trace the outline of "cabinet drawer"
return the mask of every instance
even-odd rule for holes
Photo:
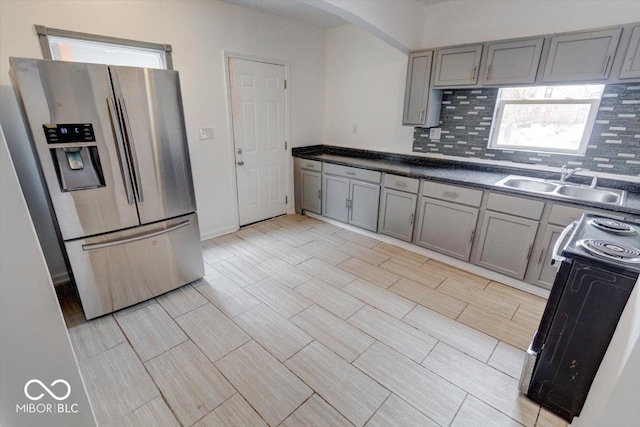
[[[509,196],[501,194],[491,193],[488,200],[487,209],[510,214],[526,218],[538,220],[541,218],[545,203],[541,201],[537,201],[518,197]]]
[[[589,210],[585,208],[562,205],[557,204],[552,206],[548,222],[554,224],[565,226],[581,218],[582,214],[587,213],[592,213],[618,219],[623,219],[623,216],[613,214],[613,213]]]
[[[303,159],[299,159],[301,160],[300,164],[302,169],[311,170],[321,172],[322,170],[322,162],[318,161]]]
[[[339,165],[328,163],[324,164],[324,172],[328,174],[343,176],[350,178],[379,183],[381,182],[381,174],[380,172],[357,168]]]
[[[425,181],[423,189],[423,195],[429,197],[445,200],[477,207],[480,206],[483,192],[478,190],[456,186]]]
[[[419,180],[411,178],[388,174],[385,174],[384,179],[384,187],[388,188],[392,188],[398,190],[416,194],[418,191],[419,184]]]

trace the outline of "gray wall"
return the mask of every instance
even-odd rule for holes
[[[7,427],[60,426],[92,427],[96,424],[55,293],[35,231],[0,126],[0,181],[2,198],[0,205],[0,238],[2,267],[0,271],[0,379],[0,424]],[[37,379],[47,386],[59,378],[69,382],[71,393],[64,401],[56,401],[37,384],[30,385],[29,392],[33,397],[45,392],[44,398],[33,402],[25,396],[24,387],[32,379]],[[77,413],[17,413],[16,405],[29,404],[52,404],[52,411],[58,411],[58,403],[65,404],[67,409],[77,409]],[[65,393],[65,385],[58,384],[50,389],[59,396]]]
[[[640,85],[606,85],[586,154],[581,156],[505,150],[487,149],[498,89],[494,88],[444,90],[441,114],[442,137],[440,141],[430,140],[428,129],[415,128],[413,148],[413,152],[436,153],[461,157],[508,161],[517,163],[534,164],[557,167],[567,164],[573,167],[580,167],[597,172],[636,176],[640,176],[640,120],[638,112],[640,108]]]

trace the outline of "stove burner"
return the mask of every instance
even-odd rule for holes
[[[637,234],[637,231],[629,224],[612,219],[608,218],[593,218],[588,222],[592,225],[602,230],[616,234],[631,235]]]
[[[640,263],[640,249],[609,241],[590,239],[585,239],[578,241],[578,244],[591,253],[600,256],[607,258],[629,263]]]

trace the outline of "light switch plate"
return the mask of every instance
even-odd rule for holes
[[[214,129],[212,128],[200,128],[200,138],[201,140],[214,139]]]
[[[441,128],[430,128],[430,132],[429,135],[430,139],[435,140],[440,140],[441,138]]]

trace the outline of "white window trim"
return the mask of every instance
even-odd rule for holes
[[[546,153],[557,153],[571,155],[584,156],[586,152],[601,99],[547,99],[525,100],[500,100],[499,94],[487,148],[491,150],[525,151],[529,152]],[[506,145],[496,145],[504,108],[508,104],[587,104],[591,106],[585,125],[585,129],[578,150],[543,148],[538,146]]]
[[[92,34],[52,28],[40,25],[33,25],[38,36],[44,60],[45,59],[51,60],[53,59],[48,36],[67,38],[118,45],[134,47],[152,50],[162,51],[164,54],[166,69],[173,70],[172,53],[172,46],[169,44],[154,43]]]

